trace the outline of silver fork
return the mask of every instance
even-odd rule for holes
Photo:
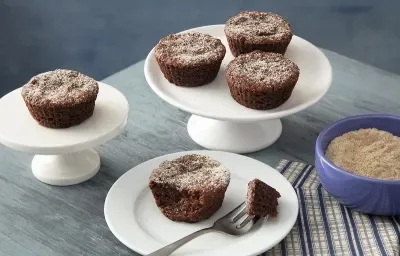
[[[190,241],[204,234],[215,231],[235,236],[239,236],[248,233],[261,218],[247,215],[247,209],[244,202],[224,216],[219,219],[210,227],[199,230],[189,235],[166,246],[154,252],[147,255],[148,256],[166,256],[172,254],[176,250]]]

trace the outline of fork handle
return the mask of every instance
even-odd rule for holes
[[[202,229],[195,232],[170,244],[155,251],[147,255],[148,256],[167,256],[171,254],[176,250],[190,241],[202,235],[210,232],[214,230],[213,229],[212,226],[208,228]]]

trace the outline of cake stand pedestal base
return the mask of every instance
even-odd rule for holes
[[[231,152],[236,153],[249,153],[257,151],[267,147],[274,143],[280,136],[282,132],[282,122],[278,119],[247,123],[241,123],[226,121],[221,121],[193,115],[189,119],[187,127],[190,137],[198,144],[207,149]]]
[[[32,172],[37,179],[47,184],[60,186],[73,185],[83,182],[91,178],[99,171],[100,165],[100,155],[94,150],[90,149],[73,153],[58,155],[35,155],[32,161]]]

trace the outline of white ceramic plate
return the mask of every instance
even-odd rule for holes
[[[111,188],[106,198],[104,211],[107,224],[114,235],[125,245],[135,251],[145,255],[154,251],[201,228],[211,226],[213,222],[233,209],[245,200],[248,182],[255,178],[259,178],[275,188],[280,192],[281,196],[279,200],[279,216],[275,219],[270,219],[259,229],[240,237],[233,237],[217,233],[210,233],[196,239],[176,251],[173,255],[190,255],[194,256],[205,255],[209,256],[234,255],[256,255],[264,252],[280,242],[289,232],[295,223],[298,213],[298,201],[294,190],[290,183],[276,170],[256,160],[237,154],[215,151],[190,151],[167,155],[150,160],[135,167],[119,178]],[[169,220],[158,210],[148,186],[148,180],[152,170],[165,160],[170,160],[182,155],[191,153],[195,153],[207,155],[219,161],[231,171],[231,182],[228,188],[223,205],[209,220],[194,224],[180,223]]]
[[[0,99],[0,119],[3,123],[0,127],[0,142],[13,149],[28,152],[42,154],[60,154],[74,152],[82,150],[99,145],[116,136],[122,130],[126,123],[129,109],[128,101],[122,93],[112,86],[99,82],[99,90],[93,115],[88,119],[79,125],[64,129],[53,129],[44,127],[40,125],[33,119],[24,103],[21,93],[21,88],[14,90]]]
[[[265,111],[255,110],[249,109],[239,104],[231,97],[228,86],[225,79],[225,70],[228,63],[234,58],[229,49],[224,32],[224,25],[214,25],[195,28],[187,31],[195,31],[205,33],[221,39],[226,47],[227,51],[217,78],[210,84],[199,87],[191,88],[187,88],[175,86],[167,81],[164,77],[158,65],[154,56],[154,48],[147,56],[144,69],[146,79],[150,86],[157,95],[170,104],[187,112],[212,119],[236,121],[256,121],[280,118],[292,114],[296,113],[312,105],[320,100],[328,90],[331,84],[332,78],[332,68],[327,58],[319,49],[309,42],[294,35],[285,55],[299,66],[300,70],[300,77],[291,96],[288,101],[279,107],[271,110]]]

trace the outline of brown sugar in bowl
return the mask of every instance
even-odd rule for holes
[[[391,133],[396,136],[400,136],[400,116],[385,114],[369,114],[365,115],[360,115],[344,118],[333,123],[320,132],[315,145],[315,164],[318,175],[322,185],[326,190],[330,194],[342,204],[354,210],[369,214],[387,216],[400,215],[400,200],[397,198],[400,193],[400,180],[392,180],[367,177],[355,174],[345,170],[330,161],[326,155],[326,151],[332,140],[342,135],[355,130],[373,128]]]

